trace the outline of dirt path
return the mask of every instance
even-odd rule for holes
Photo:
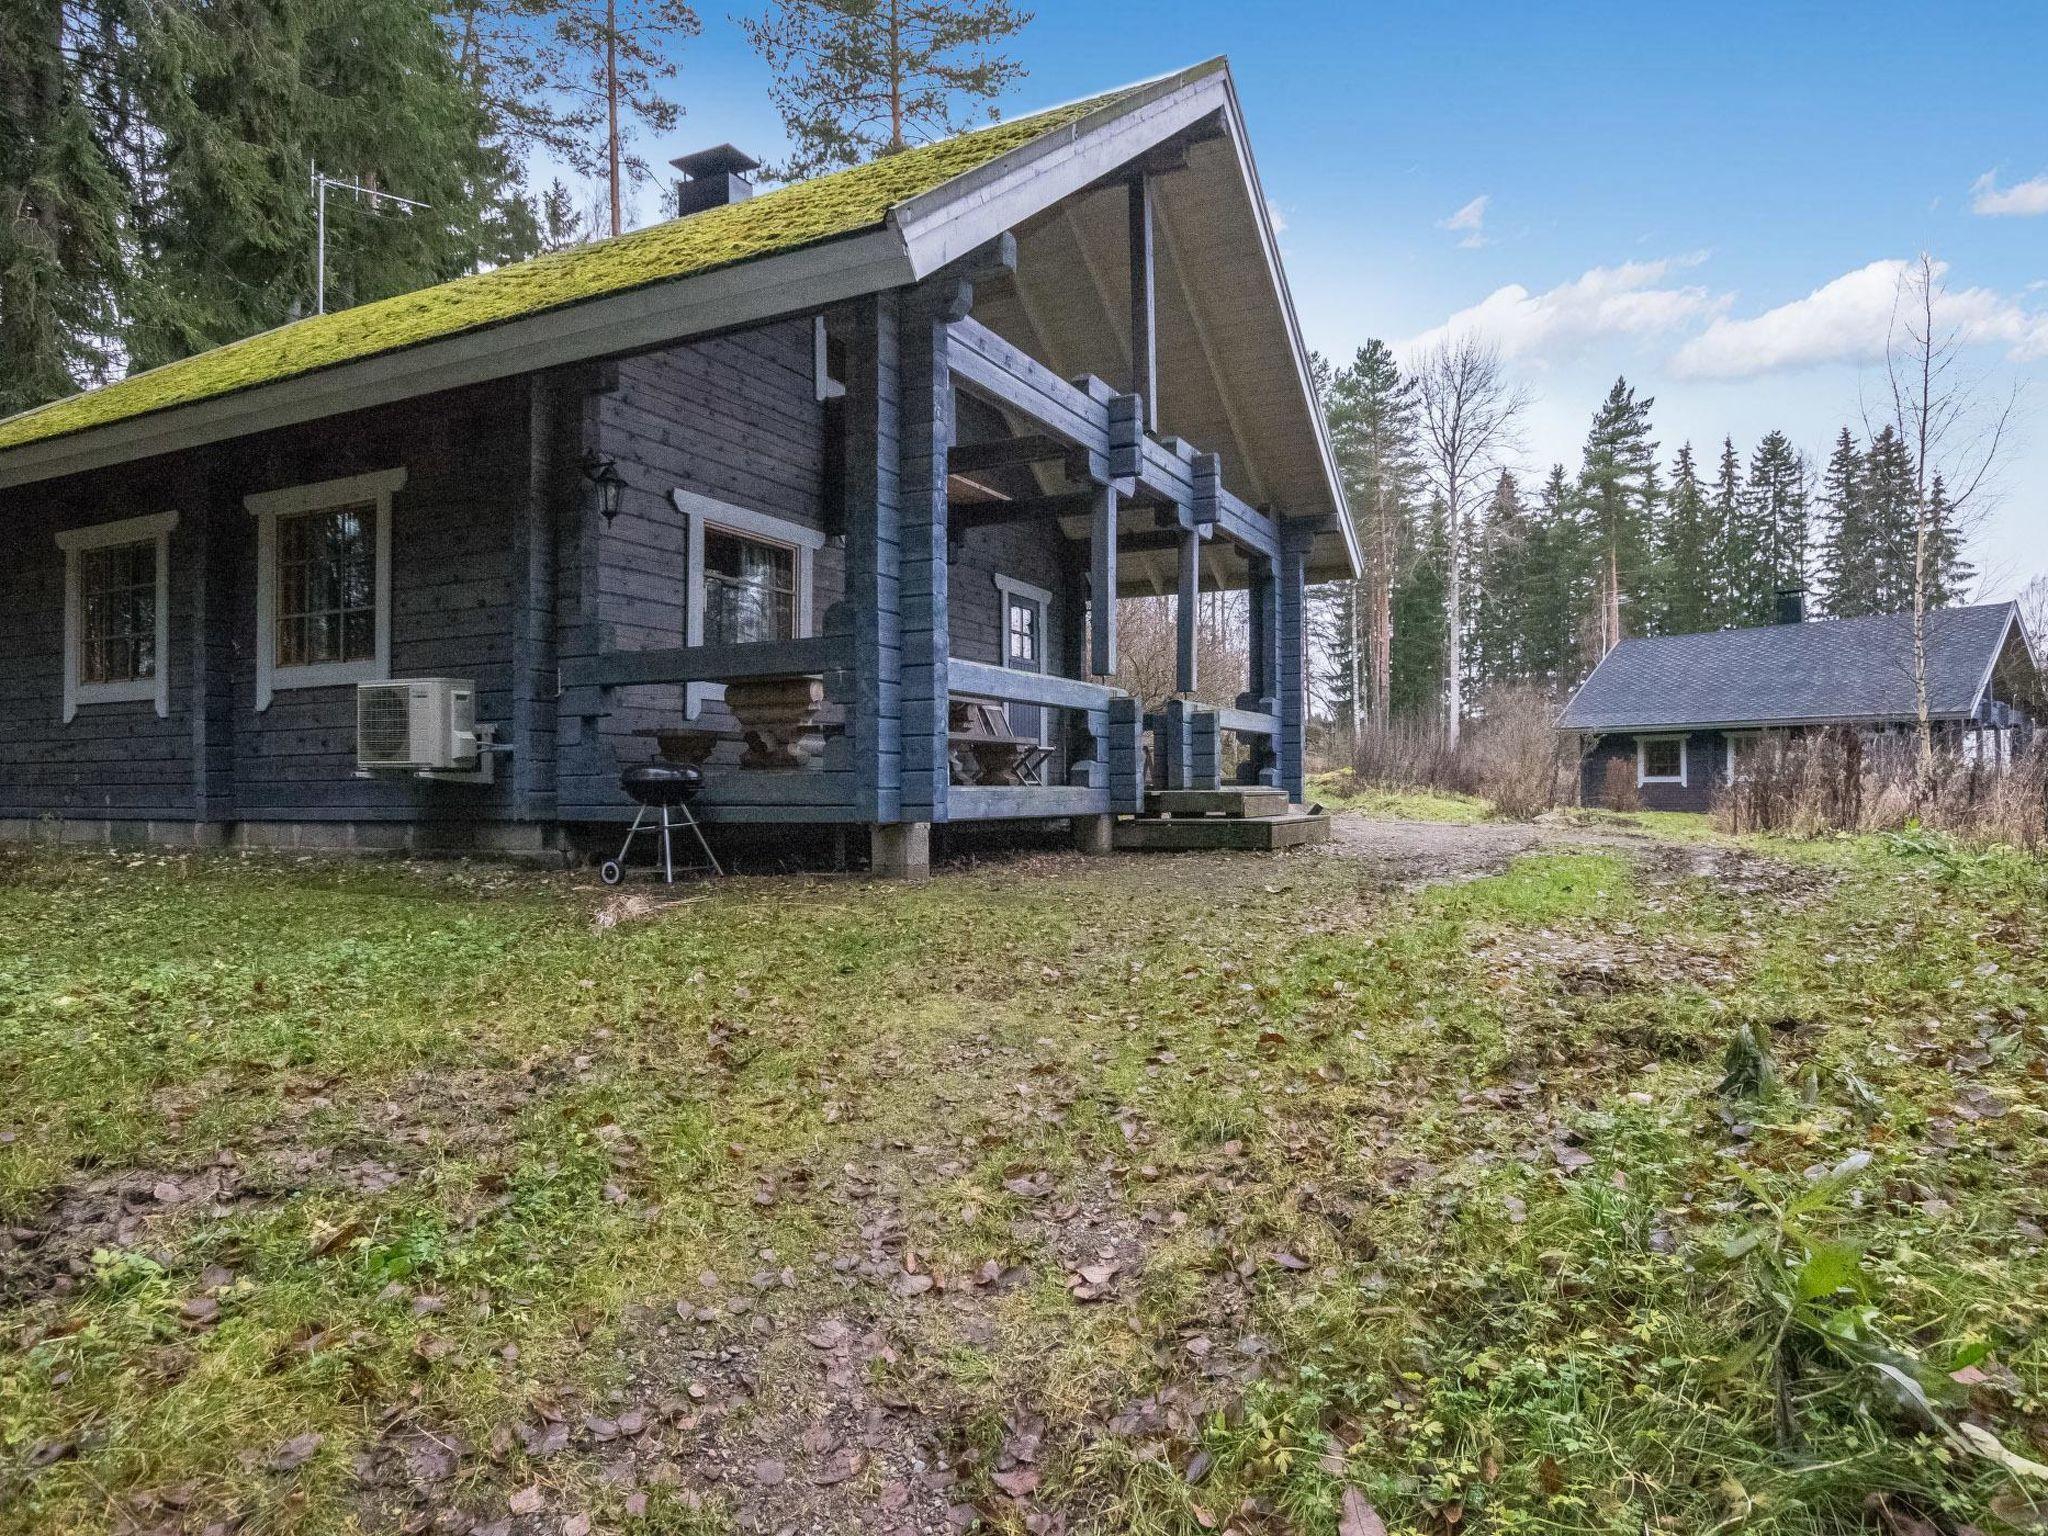
[[[1694,851],[1708,859],[1723,851],[1715,846],[1682,844],[1644,832],[1523,822],[1458,823],[1375,819],[1351,814],[1336,814],[1328,854],[1374,865],[1391,885],[1406,886],[1475,878],[1497,872],[1519,856],[1546,847],[1596,847],[1644,852]]]

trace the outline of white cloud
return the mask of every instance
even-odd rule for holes
[[[1490,201],[1490,194],[1480,194],[1450,216],[1438,222],[1438,227],[1449,232],[1460,233],[1465,237],[1458,242],[1462,248],[1475,249],[1487,243],[1484,233],[1484,220]]]
[[[1995,172],[1987,172],[1972,185],[1972,209],[1976,214],[1998,216],[2033,216],[2048,215],[2048,172],[2004,188],[1998,187]]]
[[[1682,345],[1671,360],[1674,371],[1685,377],[1733,379],[1830,364],[1871,364],[1883,359],[1902,283],[1910,262],[1885,258],[1836,278],[1804,296],[1747,319],[1716,318],[1703,333]],[[2003,344],[2016,362],[2048,356],[2048,312],[2032,312],[1991,288],[1944,289],[1936,310],[1937,324],[1967,344]],[[1947,265],[1936,263],[1938,275]]]
[[[1266,207],[1272,232],[1276,237],[1286,232],[1290,226],[1284,212],[1279,204],[1269,197],[1266,202]]]
[[[1575,279],[1537,294],[1517,283],[1499,288],[1475,305],[1451,315],[1444,323],[1402,343],[1395,350],[1405,360],[1448,337],[1475,334],[1498,345],[1506,357],[1552,361],[1583,350],[1588,344],[1604,338],[1657,336],[1680,330],[1718,313],[1728,301],[1697,285],[1673,286],[1665,281],[1673,272],[1700,263],[1703,255],[1675,259],[1628,263],[1591,269]]]

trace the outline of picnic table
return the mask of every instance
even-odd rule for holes
[[[949,701],[949,751],[954,780],[964,785],[1036,786],[1042,783],[1044,769],[1052,750],[1031,737],[1013,733],[1002,701],[979,696],[955,694]]]
[[[824,752],[824,681],[813,673],[739,679],[724,683],[724,710],[732,717],[733,727],[694,724],[653,730],[662,758],[701,767],[722,742],[737,741],[745,743],[740,768],[805,769],[817,766]]]

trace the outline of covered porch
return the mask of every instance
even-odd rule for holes
[[[920,283],[831,305],[818,320],[840,438],[838,521],[830,537],[844,580],[810,633],[752,643],[619,648],[587,633],[562,651],[563,807],[596,801],[617,769],[620,730],[605,721],[651,690],[721,689],[732,719],[722,746],[663,723],[647,729],[665,753],[702,762],[708,823],[865,825],[877,871],[920,874],[935,825],[1066,818],[1083,848],[1109,849],[1113,820],[1161,808],[1151,795],[1262,789],[1254,815],[1302,798],[1306,587],[1313,565],[1348,569],[1350,536],[1340,503],[1310,499],[1334,482],[1289,313],[1242,321],[1252,340],[1233,347],[1214,320],[1188,235],[1172,238],[1160,185],[1177,185],[1182,226],[1263,216],[1215,193],[1243,185],[1233,145],[1201,123],[1186,140],[1106,173],[1078,198],[970,249]],[[1172,688],[1146,699],[1119,688],[1118,598],[1173,596],[1176,619]],[[1223,708],[1200,702],[1199,596],[1241,592],[1245,688]],[[993,638],[964,608],[986,605],[991,543],[1049,558],[1037,609],[1006,585]],[[1207,422],[1223,440],[1205,444],[1160,429],[1161,371],[1183,422]],[[1115,367],[1120,380],[1060,371],[1044,358],[1081,352]],[[1127,324],[1078,324],[1075,272],[1090,273],[1091,304]],[[1099,272],[1120,245],[1125,282],[1114,306]],[[1171,254],[1171,304],[1161,302],[1161,245]],[[1246,479],[1266,491],[1261,505],[1239,492]],[[1286,510],[1290,490],[1310,503],[1302,516]]]

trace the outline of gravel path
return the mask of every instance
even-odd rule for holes
[[[1472,878],[1494,873],[1518,856],[1544,846],[1615,847],[1641,851],[1678,846],[1647,833],[1520,822],[1457,823],[1376,819],[1341,813],[1333,817],[1333,838],[1326,853],[1376,865],[1393,884],[1422,884]]]

